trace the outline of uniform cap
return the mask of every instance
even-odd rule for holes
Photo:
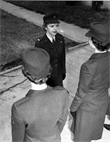
[[[25,50],[22,55],[22,57],[24,69],[28,70],[28,71],[32,76],[38,78],[36,79],[40,79],[46,77],[48,75],[50,68],[50,59],[49,55],[44,49],[38,48],[32,48]]]
[[[43,18],[44,23],[46,24],[59,23],[60,23],[58,19],[57,14],[53,13],[49,14],[46,14]]]
[[[93,37],[104,43],[105,45],[109,43],[110,43],[110,26],[106,24],[103,24],[98,22],[95,22],[91,23],[90,27],[90,31],[89,31],[84,35],[88,37]]]

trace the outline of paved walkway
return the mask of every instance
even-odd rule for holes
[[[0,142],[11,142],[11,128],[10,121],[11,109],[12,103],[19,99],[23,97],[29,89],[30,85],[29,81],[25,80],[25,79],[21,72],[21,68],[18,69],[10,72],[8,72],[0,75],[0,93],[1,91],[0,100]],[[87,60],[93,52],[89,46],[85,46],[79,50],[72,51],[67,53],[66,55],[66,59],[67,71],[66,78],[64,81],[64,85],[66,89],[70,92],[70,95],[74,97],[76,90],[79,76],[79,72],[81,64]],[[43,15],[38,14],[13,5],[2,1],[0,1],[0,8],[12,14],[21,18],[23,18],[30,22],[32,22],[38,26],[42,26],[42,19]],[[82,29],[76,26],[62,22],[60,24],[60,28],[59,32],[63,34],[65,36],[73,40],[80,42],[86,42],[88,39],[84,36],[87,31],[86,29]],[[65,126],[61,135],[62,139],[62,142],[72,142],[71,138],[71,134],[68,128],[69,126],[69,121],[67,121]],[[95,142],[109,142],[110,140],[110,132],[104,129],[102,139]],[[106,118],[105,122],[110,124],[110,121]],[[70,98],[70,103],[71,101],[71,96]]]

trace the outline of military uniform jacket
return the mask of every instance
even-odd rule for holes
[[[46,35],[46,34],[41,38],[37,40],[36,44],[35,42],[35,47],[42,48],[46,50],[49,54],[50,56],[50,62],[52,69],[51,76],[54,77],[58,75],[59,74],[64,74],[66,73],[65,62],[65,48],[64,37],[58,33],[57,33],[55,37],[55,42],[52,43],[48,38]]]
[[[69,103],[69,96],[66,90],[62,87],[57,87],[53,88],[48,86],[46,89],[38,91],[32,90],[29,91],[26,96],[13,104],[12,109],[12,142],[61,142],[60,134],[64,126],[65,122],[67,118]]]
[[[108,90],[110,86],[110,52],[106,52],[104,53],[95,53],[91,56],[89,60],[84,63],[81,67],[79,80],[78,87],[75,97],[70,108],[72,112],[77,111],[76,125],[75,136],[76,141],[81,141],[79,140],[86,141],[94,140],[100,139],[102,135],[103,127],[104,122],[107,109],[109,95],[108,94]]]

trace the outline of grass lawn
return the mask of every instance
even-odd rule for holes
[[[1,11],[1,20],[0,24],[1,28],[1,38],[0,51],[1,49],[0,56],[0,71],[6,70],[13,67],[18,65],[21,64],[20,53],[25,49],[30,47],[34,47],[35,46],[35,42],[39,36],[40,38],[44,33],[44,32],[42,28],[35,25],[31,23],[26,21],[26,20],[19,18],[2,10]],[[76,42],[68,39],[69,38],[65,38],[66,48],[67,49],[70,47],[74,46],[80,44]]]

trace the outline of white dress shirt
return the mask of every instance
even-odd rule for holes
[[[46,83],[40,84],[42,85],[36,84],[35,84],[31,82],[31,89],[34,90],[42,90],[47,88],[47,84]]]
[[[53,36],[49,36],[51,35],[47,32],[46,34],[48,38],[52,43],[54,39],[55,42],[55,36],[51,37]]]

